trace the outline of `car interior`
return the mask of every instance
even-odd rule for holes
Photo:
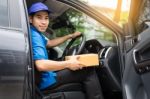
[[[44,34],[47,38],[51,39],[72,33],[76,31],[81,31],[83,35],[79,37],[66,42],[58,47],[52,48],[47,49],[47,50],[49,54],[49,59],[56,60],[64,60],[65,56],[72,55],[86,54],[93,53],[98,54],[99,58],[99,66],[95,67],[100,83],[102,87],[102,91],[104,96],[104,99],[121,99],[122,95],[121,80],[121,71],[118,48],[118,40],[115,33],[111,30],[90,16],[86,13],[83,12],[77,8],[71,6],[60,2],[55,0],[38,0],[39,1],[45,3],[52,11],[49,18],[50,18],[50,22],[49,27],[46,34]],[[62,85],[56,88],[52,88],[49,92],[39,90],[36,85],[36,82],[35,84],[35,90],[36,98],[39,99],[86,99],[84,95],[83,86],[79,83],[73,83]],[[28,9],[30,7],[32,3],[37,2],[37,1],[37,0],[26,0],[27,6]],[[35,79],[37,78],[36,76]]]

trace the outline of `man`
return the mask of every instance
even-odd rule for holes
[[[48,26],[49,22],[49,13],[51,13],[47,6],[40,2],[39,2],[32,5],[29,10],[29,19],[31,26],[32,47],[33,51],[33,57],[35,64],[37,70],[42,72],[41,75],[42,77],[39,85],[37,86],[42,90],[49,90],[60,85],[69,83],[73,82],[77,82],[82,83],[85,88],[86,95],[88,99],[103,99],[101,91],[101,88],[96,74],[94,68],[83,68],[83,65],[78,61],[78,57],[74,57],[69,60],[65,61],[58,61],[48,60],[48,56],[47,54],[46,47],[53,47],[58,45],[66,41],[67,40],[78,36],[82,34],[80,32],[76,32],[72,34],[67,35],[62,37],[51,40],[47,40],[42,33],[44,33],[46,30]]]

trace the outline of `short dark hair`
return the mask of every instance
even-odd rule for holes
[[[32,13],[28,15],[31,16],[33,17],[35,14],[36,13]]]

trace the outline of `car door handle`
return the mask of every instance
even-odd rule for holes
[[[140,50],[139,52],[136,48],[134,51],[133,49],[133,58],[135,66],[134,64],[134,66],[137,72],[141,74],[146,72],[150,71],[150,58],[146,59],[143,58],[141,52],[140,54]]]

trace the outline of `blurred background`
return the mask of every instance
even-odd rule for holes
[[[131,0],[79,0],[84,2],[86,3],[102,13],[106,16],[108,17],[112,20],[119,24],[121,26],[125,23],[126,23],[128,18],[130,7]]]

